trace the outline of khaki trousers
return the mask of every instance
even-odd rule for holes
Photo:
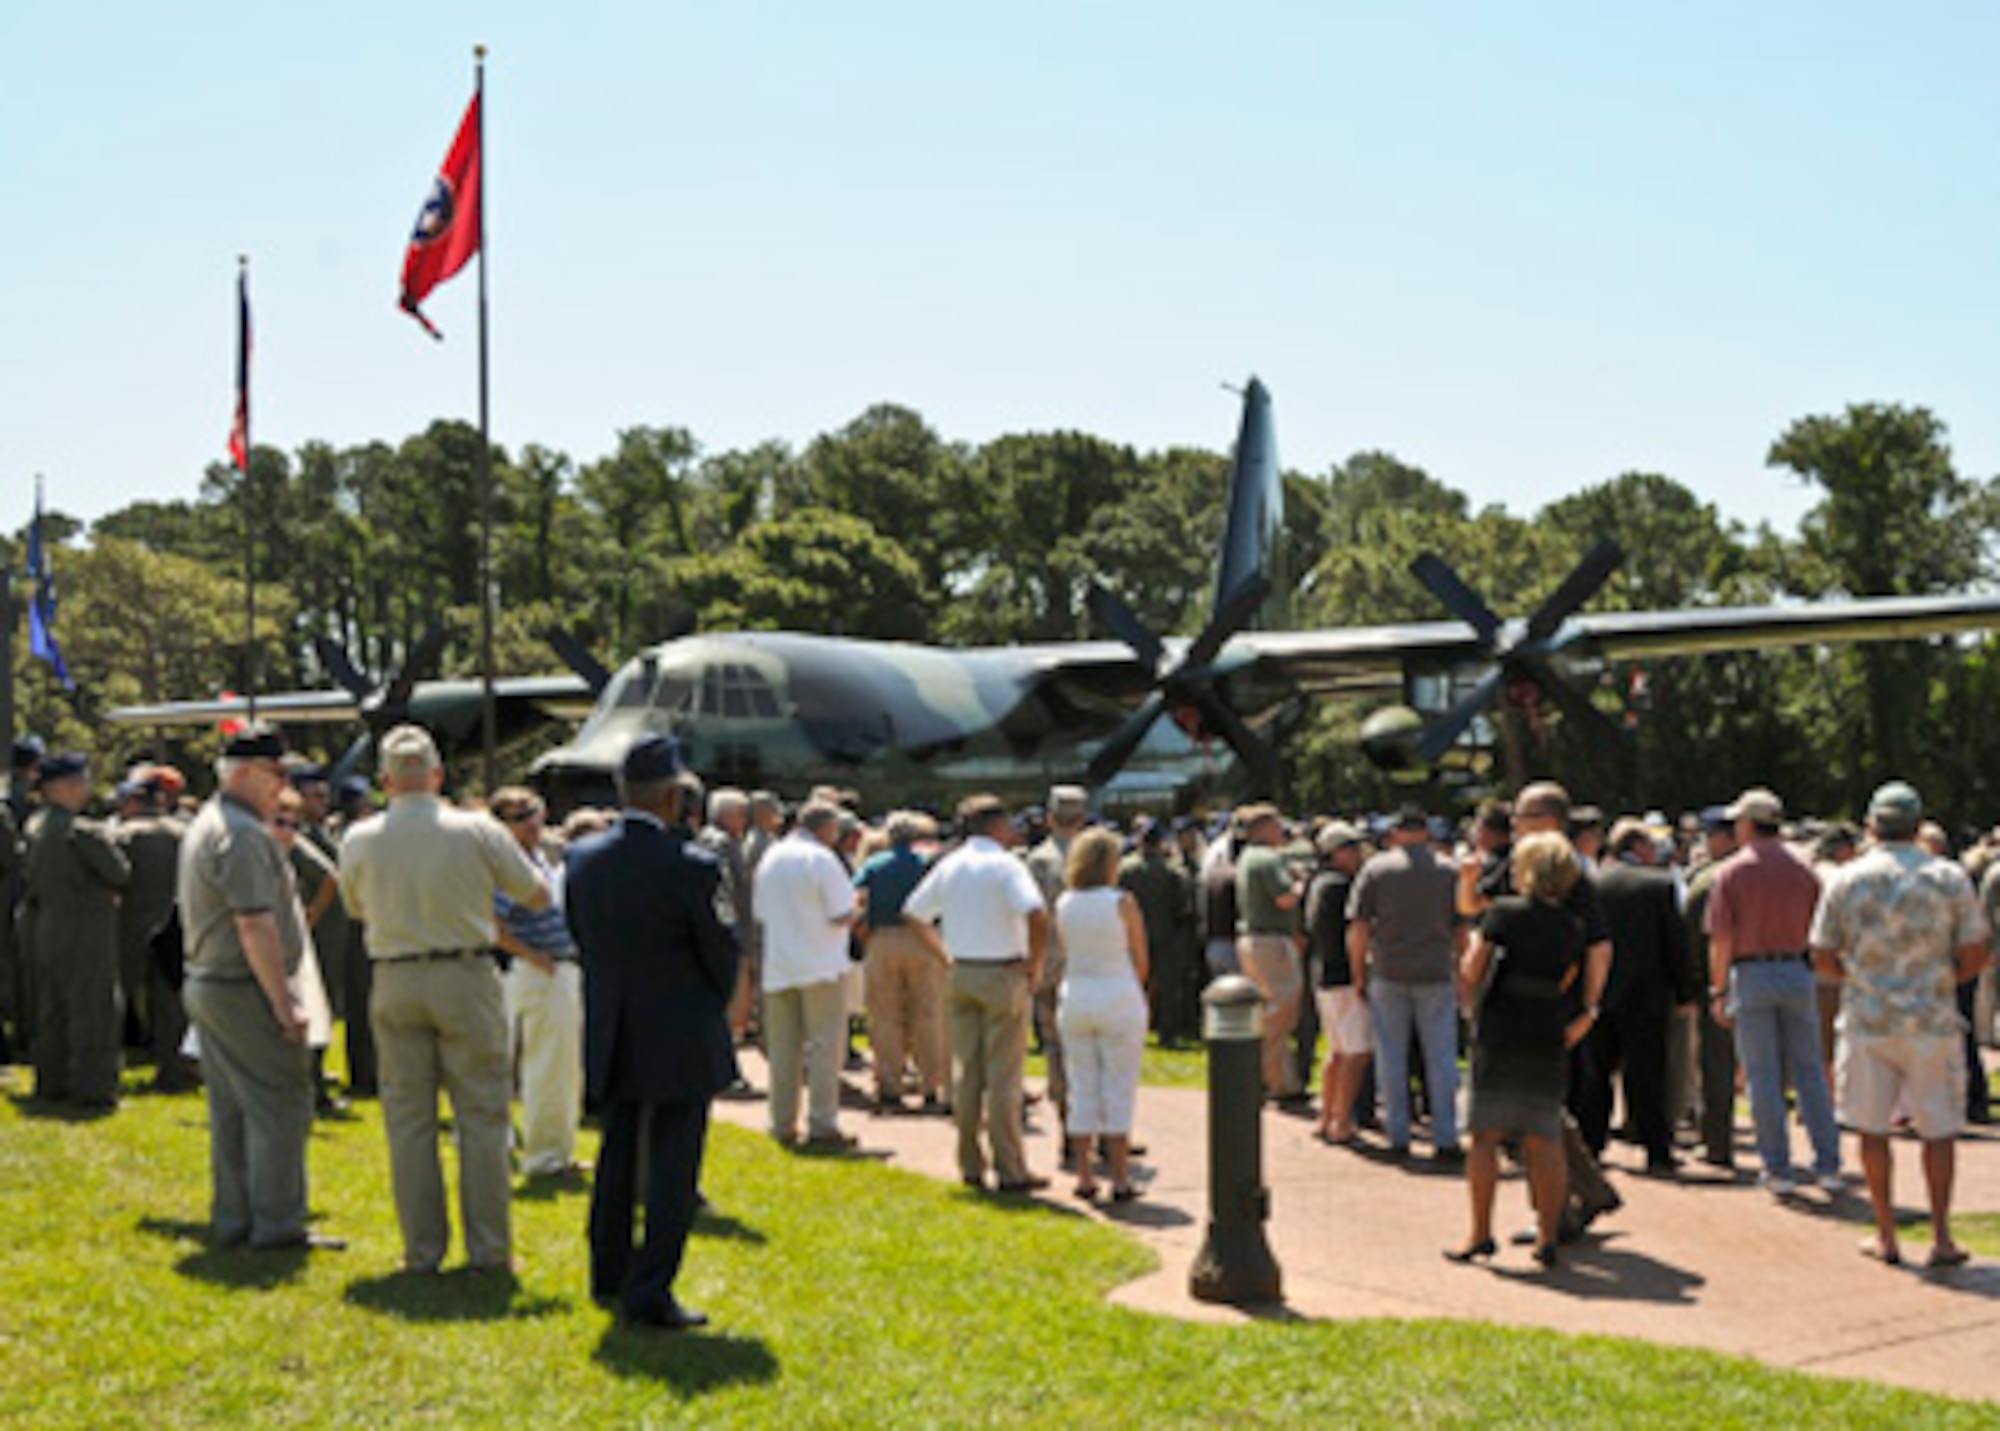
[[[885,927],[870,934],[865,970],[868,1029],[873,1054],[878,1096],[883,1099],[899,1099],[906,1062],[914,1058],[922,1095],[944,1099],[949,1073],[949,1037],[945,1005],[949,980],[948,968],[912,932],[900,927]]]
[[[574,1162],[575,1145],[582,1111],[583,1089],[583,1015],[581,966],[573,960],[558,961],[550,974],[522,960],[516,960],[505,977],[508,1026],[514,1037],[522,1113],[521,1172],[531,1176],[560,1173]]]
[[[212,1191],[211,1238],[218,1244],[282,1245],[302,1237],[307,1229],[307,1145],[314,1118],[314,1095],[307,1049],[284,1038],[262,990],[252,981],[229,982],[188,979],[181,1000],[200,1037],[201,1063],[209,1111]]]
[[[1274,1096],[1294,1096],[1302,1091],[1295,1060],[1288,1056],[1288,1043],[1298,1018],[1303,986],[1302,967],[1292,938],[1281,935],[1239,935],[1236,952],[1243,972],[1262,992],[1261,1063],[1264,1091]]]
[[[1003,1183],[1023,1183],[1028,1175],[1022,1143],[1022,1082],[1031,1006],[1025,966],[960,962],[951,967],[949,1004],[953,1074],[953,1099],[961,1176],[967,1180],[984,1179],[986,1160],[980,1137],[983,1120],[997,1178]]]
[[[797,1135],[798,1105],[802,1071],[808,1094],[807,1137],[818,1139],[838,1138],[839,1073],[846,1046],[846,1004],[843,978],[764,993],[764,1038],[770,1072],[769,1107],[771,1133],[782,1142],[792,1142]]]
[[[451,960],[374,963],[370,1017],[379,1063],[380,1093],[389,1148],[393,1190],[408,1268],[430,1270],[441,1265],[451,1240],[438,1142],[440,1089],[450,1097],[460,1162],[460,1205],[468,1263],[475,1267],[505,1267],[510,1259],[510,1073],[508,1040],[500,973],[488,957],[464,957]]]

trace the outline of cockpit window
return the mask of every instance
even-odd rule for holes
[[[780,712],[776,696],[766,678],[753,667],[732,662],[708,667],[701,676],[698,710],[699,715],[729,719],[776,718]]]
[[[656,663],[648,659],[626,668],[614,678],[614,689],[609,704],[612,708],[636,708],[650,704],[658,673]]]

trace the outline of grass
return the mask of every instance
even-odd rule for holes
[[[307,1259],[204,1248],[206,1127],[199,1097],[133,1097],[113,1119],[81,1123],[33,1116],[12,1097],[0,1105],[0,1426],[249,1425],[627,1426],[1378,1425],[1765,1425],[1991,1426],[1994,1409],[1864,1384],[1816,1379],[1699,1351],[1446,1322],[1182,1324],[1105,1305],[1106,1290],[1150,1266],[1150,1254],[1122,1233],[1048,1207],[988,1199],[874,1163],[790,1156],[754,1134],[718,1127],[704,1183],[719,1208],[693,1240],[681,1291],[716,1319],[711,1333],[677,1338],[623,1330],[585,1297],[584,1193],[564,1192],[516,1201],[520,1280],[400,1277],[381,1130],[373,1104],[354,1122],[320,1125],[311,1150],[315,1205],[351,1250]]]

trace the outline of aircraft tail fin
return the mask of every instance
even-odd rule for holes
[[[1285,629],[1289,624],[1290,579],[1285,567],[1283,541],[1284,517],[1283,480],[1277,455],[1269,391],[1254,375],[1244,389],[1242,416],[1229,483],[1227,512],[1211,614],[1220,614],[1247,584],[1261,576],[1268,581],[1270,593],[1249,625],[1264,629]]]

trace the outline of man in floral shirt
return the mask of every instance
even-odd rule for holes
[[[1914,842],[1923,814],[1916,789],[1899,780],[1880,787],[1870,801],[1869,821],[1875,847],[1831,876],[1815,917],[1810,940],[1819,971],[1842,981],[1837,1060],[1838,1105],[1842,1120],[1858,1132],[1876,1231],[1862,1251],[1890,1265],[1900,1262],[1891,1186],[1890,1125],[1899,1107],[1907,1111],[1921,1141],[1933,1232],[1929,1266],[1948,1267],[1966,1262],[1968,1254],[1951,1239],[1949,1220],[1957,1136],[1963,1131],[1965,1072],[1955,986],[1976,974],[1986,961],[1987,922],[1971,882],[1960,865],[1928,854]]]

